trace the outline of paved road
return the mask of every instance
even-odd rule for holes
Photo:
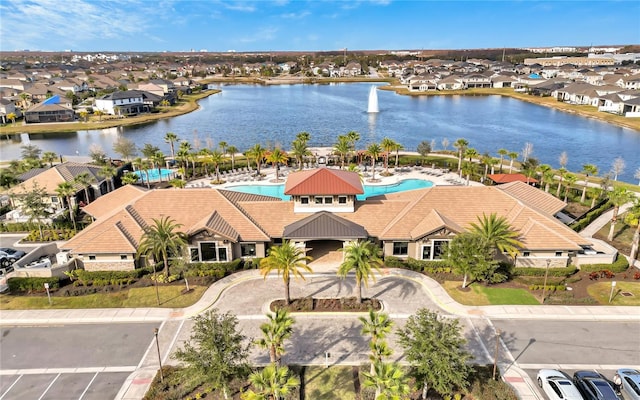
[[[160,323],[126,323],[124,324],[98,324],[86,325],[1,327],[0,332],[0,364],[3,368],[0,372],[0,399],[4,400],[17,399],[62,399],[101,400],[114,398],[129,375],[137,369],[154,338],[153,331]]]

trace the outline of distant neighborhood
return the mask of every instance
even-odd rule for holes
[[[627,117],[640,117],[640,53],[620,53],[621,48],[594,48],[587,55],[575,54],[575,48],[550,48],[546,49],[525,49],[531,56],[516,63],[482,58],[451,59],[427,58],[417,52],[395,52],[379,55],[320,55],[308,56],[299,54],[279,57],[255,62],[248,57],[215,60],[201,55],[166,57],[153,57],[128,54],[81,54],[63,53],[60,57],[29,55],[20,60],[3,58],[0,73],[0,120],[1,124],[85,121],[89,115],[120,117],[153,112],[159,107],[173,105],[183,95],[207,88],[206,82],[231,78],[249,78],[263,83],[294,82],[312,82],[317,78],[343,79],[356,78],[396,80],[410,92],[450,91],[478,88],[505,88],[536,96],[549,96],[569,104],[593,106],[599,111]],[[556,55],[563,51],[569,55]],[[548,54],[552,57],[539,57]]]

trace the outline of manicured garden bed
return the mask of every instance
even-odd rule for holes
[[[378,299],[363,299],[361,304],[356,297],[342,298],[309,298],[292,299],[291,304],[287,305],[285,300],[275,300],[270,305],[270,309],[274,311],[279,308],[283,308],[291,312],[366,312],[372,309],[376,311],[381,310],[382,306]]]

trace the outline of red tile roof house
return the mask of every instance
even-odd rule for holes
[[[101,197],[84,208],[96,221],[62,246],[88,270],[130,270],[143,265],[136,257],[136,250],[146,227],[153,223],[152,219],[167,216],[182,225],[181,230],[187,234],[192,261],[209,262],[226,261],[238,258],[264,257],[269,247],[288,239],[306,250],[311,257],[317,256],[314,249],[327,248],[337,251],[350,241],[358,239],[370,239],[381,247],[384,255],[425,260],[441,259],[442,245],[464,231],[484,213],[504,216],[519,234],[523,247],[517,256],[517,266],[545,267],[548,259],[551,267],[614,261],[616,252],[608,248],[598,255],[586,255],[584,250],[603,250],[589,238],[583,238],[552,216],[564,207],[564,203],[538,189],[519,182],[493,187],[468,187],[440,186],[373,197],[359,202],[355,196],[364,192],[357,173],[334,169],[323,168],[289,174],[284,193],[292,196],[290,202],[277,198],[218,189],[170,189],[145,191],[126,186]]]

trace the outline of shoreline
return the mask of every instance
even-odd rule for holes
[[[246,77],[219,77],[212,79],[204,79],[202,83],[238,84],[273,85],[349,83],[387,83],[388,85],[379,87],[380,90],[392,91],[399,95],[412,96],[488,96],[497,95],[511,98],[587,118],[593,119],[640,133],[640,118],[633,119],[597,111],[591,106],[570,105],[558,101],[551,97],[542,97],[527,95],[516,92],[509,88],[503,89],[488,88],[484,89],[471,89],[454,91],[411,92],[404,86],[395,85],[389,79],[379,78],[346,79],[340,78],[297,78],[269,79]],[[0,135],[61,133],[68,132],[105,129],[124,126],[132,126],[149,123],[190,113],[200,108],[199,100],[221,92],[221,89],[212,89],[193,95],[185,95],[187,101],[166,112],[153,114],[149,114],[128,118],[99,121],[64,123],[53,123],[10,125],[0,128]]]

